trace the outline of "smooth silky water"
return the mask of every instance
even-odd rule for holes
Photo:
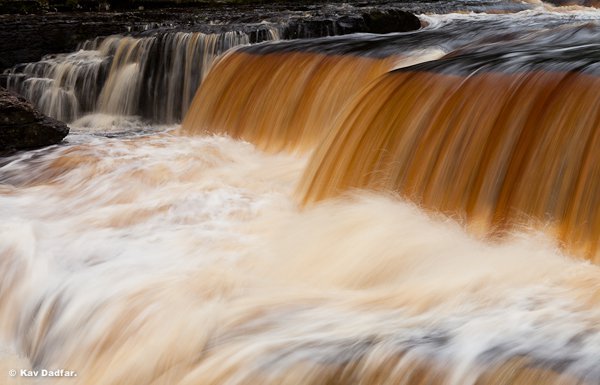
[[[362,159],[377,158],[383,149],[368,137],[372,119],[381,119],[380,134],[389,138],[382,152],[399,151],[407,123],[430,131],[436,116],[429,108],[447,109],[446,103],[462,103],[455,121],[469,122],[498,113],[491,102],[496,94],[476,93],[483,113],[456,94],[448,100],[437,89],[454,85],[428,78],[410,88],[410,71],[469,44],[475,34],[484,41],[500,33],[498,26],[520,26],[531,40],[541,28],[594,28],[600,16],[593,10],[535,10],[512,15],[423,15],[428,27],[417,33],[379,37],[370,35],[326,39],[315,42],[278,43],[237,49],[221,58],[202,84],[181,127],[146,123],[127,111],[96,111],[75,121],[65,144],[0,159],[0,384],[165,385],[234,384],[600,384],[600,269],[556,236],[551,224],[531,226],[528,220],[503,228],[501,237],[474,230],[461,205],[418,199],[397,182],[397,164],[370,162],[353,169],[353,152]],[[77,377],[45,378],[8,377],[9,370],[73,370]],[[586,96],[586,105],[597,106],[598,94],[585,87],[595,82],[570,85],[570,95]],[[362,139],[338,151],[332,138],[351,127]],[[342,51],[365,40],[384,47],[369,55]],[[399,119],[384,110],[393,104],[416,104]],[[581,132],[599,130],[589,120],[574,119]],[[440,202],[451,202],[458,192],[438,188]],[[528,77],[509,78],[512,87],[534,84]],[[471,76],[474,89],[494,86]],[[481,64],[479,48],[464,47]],[[261,65],[274,57],[281,70]],[[262,71],[271,71],[276,81],[268,82]],[[529,98],[514,92],[516,103]],[[434,151],[416,146],[425,155]],[[325,160],[337,153],[338,162]],[[387,183],[364,183],[379,178]],[[499,94],[507,99],[512,88]],[[230,100],[230,108],[216,100]],[[235,102],[234,90],[244,101]]]

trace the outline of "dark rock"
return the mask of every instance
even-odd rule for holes
[[[366,25],[369,32],[382,34],[396,32],[404,32],[416,30],[421,27],[421,23],[418,17],[411,13],[395,9],[389,9],[387,10],[378,10],[363,14],[363,17]]]
[[[0,66],[0,70],[12,67],[16,64],[36,61],[46,54],[68,52],[73,51],[79,43],[97,36],[104,36],[113,34],[126,33],[133,28],[143,29],[144,21],[137,19],[134,15],[101,13],[69,14],[50,13],[41,15],[30,14],[26,15],[0,15]]]
[[[114,11],[112,2],[79,1],[77,9],[66,12],[50,12],[46,10],[39,14],[0,14],[0,72],[17,64],[37,61],[46,54],[71,52],[82,42],[96,37],[117,34],[137,34],[159,30],[197,31],[207,33],[218,32],[222,30],[243,30],[252,34],[251,42],[263,41],[265,31],[257,26],[264,21],[283,26],[282,37],[287,39],[308,38],[363,32],[383,33],[408,31],[420,28],[418,18],[410,13],[399,11],[405,6],[383,5],[387,10],[380,10],[377,4],[385,0],[372,0],[370,7],[354,6],[352,0],[347,0],[343,4],[336,0],[325,3],[267,3],[243,4],[214,3],[196,4],[192,7],[137,10],[124,12]],[[111,12],[106,12],[100,3],[110,5]],[[58,2],[50,2],[49,8],[56,9]],[[85,11],[99,7],[102,11]],[[21,0],[14,4],[25,4]],[[156,6],[160,2],[150,2]],[[123,5],[127,2],[117,2]]]
[[[339,12],[334,16],[328,15],[316,15],[310,18],[291,18],[288,23],[283,35],[284,39],[314,38],[337,35],[342,35],[363,32],[375,33],[379,34],[397,32],[405,32],[417,30],[421,28],[421,23],[418,17],[411,13],[395,9],[381,10],[370,8],[365,11],[361,14],[354,14],[340,15]]]
[[[33,0],[21,0],[17,1],[13,0],[0,0],[0,14],[10,14],[15,13],[24,14],[37,13],[42,12],[43,8],[39,1]]]
[[[42,114],[24,99],[4,89],[0,88],[0,151],[14,150],[41,147],[59,143],[68,134],[69,130],[66,124],[46,116]]]

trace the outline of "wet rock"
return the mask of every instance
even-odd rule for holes
[[[127,33],[133,28],[143,29],[146,23],[133,15],[123,14],[97,13],[66,14],[56,13],[51,13],[40,15],[0,15],[0,71],[20,63],[36,61],[46,54],[53,53],[69,52],[75,49],[78,43],[99,36],[104,36],[114,34]]]
[[[31,0],[21,0],[17,1],[11,0],[0,0],[0,14],[16,13],[25,14],[34,13],[38,13],[42,11],[43,7],[39,1]]]
[[[387,10],[380,10],[376,4],[383,0],[374,0],[366,7],[349,3],[313,4],[291,4],[285,3],[263,4],[207,4],[186,8],[173,8],[126,12],[72,12],[44,12],[40,14],[0,14],[0,72],[17,64],[37,61],[46,54],[72,52],[83,41],[97,37],[115,34],[150,34],[154,31],[195,31],[208,33],[241,30],[251,34],[253,43],[264,40],[264,22],[281,26],[283,38],[287,39],[320,37],[361,32],[383,33],[408,31],[420,28],[418,18],[410,13],[401,11],[396,6],[386,5]]]
[[[11,150],[26,149],[46,146],[59,143],[68,134],[69,130],[66,124],[46,116],[42,114],[24,99],[4,89],[0,88],[0,152]]]
[[[421,23],[418,17],[411,13],[405,11],[394,9],[390,9],[386,10],[376,10],[364,14],[363,18],[367,27],[368,32],[382,34],[396,32],[404,32],[416,30],[421,27]]]
[[[370,8],[362,12],[362,14],[351,11],[344,15],[339,12],[334,16],[326,14],[322,15],[317,14],[311,17],[293,18],[289,21],[284,33],[284,38],[288,39],[305,38],[314,38],[363,32],[382,34],[396,32],[404,32],[417,30],[421,28],[421,23],[418,17],[411,13],[396,9],[379,10],[375,8]]]

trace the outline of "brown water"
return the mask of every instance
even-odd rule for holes
[[[421,72],[402,72],[384,76],[351,109],[317,151],[308,168],[301,188],[305,203],[341,193],[352,187],[396,191],[425,207],[465,217],[483,232],[503,230],[518,223],[544,225],[573,252],[594,260],[597,253],[597,237],[600,232],[599,187],[598,180],[600,159],[596,150],[600,124],[600,99],[597,92],[600,82],[598,76],[557,72],[537,72],[510,74],[484,73],[467,77]]]
[[[600,384],[600,269],[578,255],[593,258],[595,239],[595,144],[598,119],[596,11],[539,10],[510,15],[453,14],[421,16],[430,27],[416,33],[381,36],[365,35],[244,47],[222,56],[203,82],[183,126],[160,126],[113,114],[87,116],[75,123],[66,144],[1,158],[0,169],[0,384],[163,385],[233,384]],[[42,370],[73,370],[74,377],[43,377]],[[38,371],[33,377],[22,376],[21,370]]]
[[[438,52],[411,56],[407,58],[398,55],[382,58],[375,58],[299,52],[295,53],[256,55],[233,52],[223,59],[206,80],[205,86],[200,89],[182,125],[182,133],[226,133],[235,138],[239,138],[256,143],[263,150],[311,150],[330,129],[345,104],[361,90],[378,77],[395,68],[441,56]]]

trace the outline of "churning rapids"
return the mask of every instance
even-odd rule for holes
[[[68,112],[75,121],[65,144],[0,158],[0,384],[161,385],[238,384],[600,384],[600,270],[597,265],[599,161],[596,144],[600,139],[600,13],[591,8],[535,6],[522,12],[422,14],[423,30],[379,36],[366,34],[239,46],[214,59],[223,50],[247,40],[231,40],[210,51],[210,72],[193,54],[177,65],[187,74],[152,83],[153,95],[142,95],[150,86],[137,86],[137,67],[144,56],[144,40],[105,40],[60,60],[62,74],[96,71],[101,44],[103,55],[124,56],[112,69],[135,68],[107,82],[124,100],[96,88],[82,109],[83,91],[72,77]],[[132,98],[160,103],[160,91],[167,93],[159,120],[140,112]],[[62,370],[73,371],[76,377],[25,377],[20,370]],[[185,52],[178,39],[204,47],[208,37],[176,35],[166,42]],[[202,83],[192,102],[189,87],[172,83],[188,79],[195,60],[199,66],[193,82]],[[96,67],[72,68],[91,56]],[[189,107],[181,126],[172,122]]]

